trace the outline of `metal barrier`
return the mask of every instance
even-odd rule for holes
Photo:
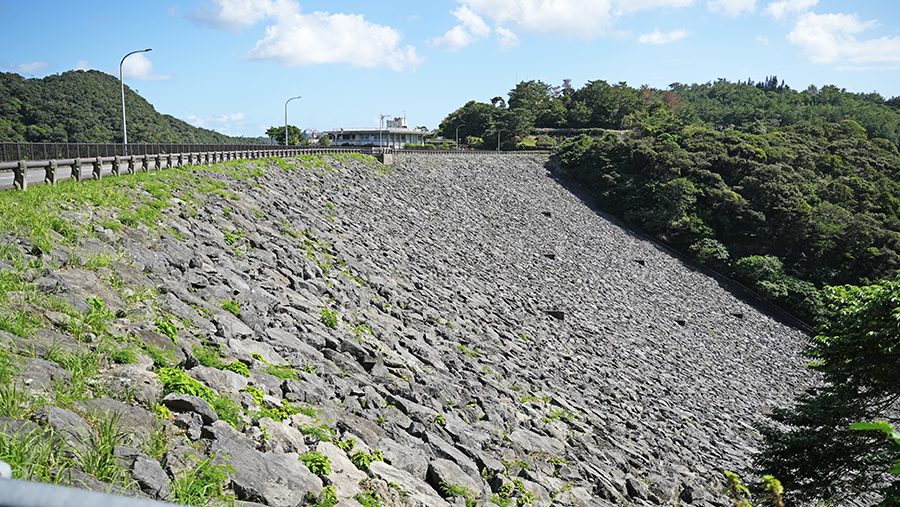
[[[86,178],[99,179],[105,176],[117,176],[124,172],[128,174],[193,165],[206,165],[233,160],[273,157],[288,157],[309,154],[358,153],[374,155],[388,165],[395,154],[468,155],[548,154],[535,150],[508,152],[456,150],[396,150],[373,147],[356,147],[314,148],[294,146],[259,145],[178,145],[147,144],[128,145],[129,152],[134,149],[146,153],[125,155],[116,154],[126,145],[109,144],[21,143],[0,143],[0,147],[11,152],[14,146],[18,154],[41,154],[41,158],[22,157],[11,161],[0,161],[0,190],[12,188],[25,190],[32,184],[52,184],[68,179],[80,181]],[[223,148],[229,149],[206,151],[206,148]],[[85,165],[89,170],[85,175]]]
[[[175,507],[175,504],[118,495],[95,492],[74,488],[34,482],[0,478],[0,505],[11,507],[61,507],[84,506],[123,507]]]

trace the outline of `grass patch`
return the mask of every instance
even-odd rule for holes
[[[298,371],[293,368],[288,366],[284,366],[268,364],[267,367],[267,373],[278,378],[282,380],[299,380]]]
[[[180,504],[195,506],[203,506],[225,504],[231,504],[234,500],[234,496],[226,490],[225,486],[229,478],[229,469],[226,465],[213,463],[212,459],[208,458],[185,470],[178,475],[172,483],[172,496],[167,500]]]
[[[82,447],[73,447],[71,451],[74,465],[84,472],[101,481],[127,488],[132,484],[133,480],[129,472],[119,464],[115,456],[115,448],[125,443],[126,439],[126,434],[119,430],[119,415],[113,415],[96,421],[94,430],[82,442]]]
[[[52,437],[52,433],[39,428],[26,433],[19,433],[11,434],[0,432],[0,460],[10,465],[14,479],[51,483],[60,483],[64,472],[71,467],[71,462],[65,453],[65,446],[59,445],[59,441]]]
[[[459,353],[471,358],[475,358],[478,357],[479,353],[476,349],[471,349],[464,344],[460,343],[456,343],[456,349]]]
[[[193,348],[193,354],[198,363],[204,366],[230,371],[237,373],[245,377],[249,377],[250,373],[249,367],[245,364],[237,360],[225,362],[222,354],[218,347],[203,345],[198,345]]]
[[[466,507],[473,507],[476,505],[477,497],[475,493],[462,485],[456,484],[452,484],[441,482],[439,488],[440,493],[446,498],[453,498],[457,497],[462,498],[465,500]]]
[[[317,440],[328,442],[333,440],[333,431],[325,422],[317,425],[300,425],[298,429],[302,434],[314,436]]]
[[[38,318],[31,314],[22,310],[13,310],[8,313],[0,308],[0,330],[7,332],[20,337],[29,337],[35,330],[40,328],[42,323]]]
[[[102,268],[110,268],[116,259],[113,255],[103,253],[105,254],[100,254],[94,255],[86,259],[82,263],[82,267],[92,271],[96,271]]]
[[[200,397],[209,403],[220,418],[236,428],[240,428],[242,424],[240,407],[230,399],[217,393],[213,390],[199,381],[191,377],[181,369],[165,367],[159,369],[157,373],[166,393],[175,393]]]
[[[369,491],[365,491],[365,492],[358,494],[354,497],[363,507],[383,507],[383,505],[380,498],[376,492]]]
[[[240,304],[234,300],[231,299],[227,300],[223,300],[221,303],[221,307],[226,311],[238,317],[239,317],[241,311]]]

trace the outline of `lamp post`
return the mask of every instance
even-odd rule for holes
[[[289,140],[288,133],[289,132],[288,127],[288,103],[293,100],[302,98],[300,96],[296,96],[288,99],[285,103],[285,146],[289,145],[288,140]]]
[[[459,148],[459,129],[461,126],[465,126],[465,124],[459,124],[456,128],[456,145],[457,151]]]
[[[503,129],[499,129],[497,135],[497,151],[499,154],[500,150],[500,134],[505,130]]]
[[[121,96],[123,131],[123,142],[126,151],[125,155],[127,155],[127,143],[128,145],[125,105],[124,85],[123,74],[123,66],[125,59],[134,54],[148,52],[152,50],[150,47],[146,49],[133,51],[126,54],[120,61],[120,76]]]

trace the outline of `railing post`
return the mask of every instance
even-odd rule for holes
[[[135,157],[136,156],[132,155],[128,157],[128,168],[127,170],[128,174],[135,174],[136,170],[135,165]]]
[[[27,179],[27,160],[19,160],[17,165],[14,171],[14,187],[22,191],[28,190],[27,189],[28,184]]]
[[[155,169],[158,171],[162,169],[162,156],[158,154],[154,156],[154,161]]]
[[[102,177],[102,157],[98,155],[95,159],[93,163],[93,178],[99,181]]]
[[[167,157],[167,168],[171,168],[175,167],[174,164],[174,158],[172,154],[168,154]]]
[[[81,180],[81,167],[82,163],[80,158],[75,158],[71,170],[71,178],[78,182],[82,181]]]
[[[120,166],[122,158],[121,156],[116,155],[114,158],[111,173],[114,176],[119,176],[120,172]]]
[[[55,185],[57,180],[56,176],[58,165],[58,161],[54,159],[51,159],[48,165],[45,169],[45,178],[44,180],[45,184]]]
[[[182,153],[178,153],[177,158],[177,163],[178,167],[182,167],[185,165],[184,162],[184,154]]]
[[[142,158],[142,171],[145,172],[149,172],[149,158],[147,155],[143,155]]]

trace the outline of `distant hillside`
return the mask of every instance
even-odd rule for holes
[[[38,79],[26,79],[15,73],[0,73],[0,141],[63,142],[122,142],[120,85],[118,79],[106,73],[92,70],[88,71],[71,71]],[[174,117],[157,112],[152,105],[126,85],[129,142],[145,143],[257,143],[259,139],[228,136],[211,130],[195,127]]]

